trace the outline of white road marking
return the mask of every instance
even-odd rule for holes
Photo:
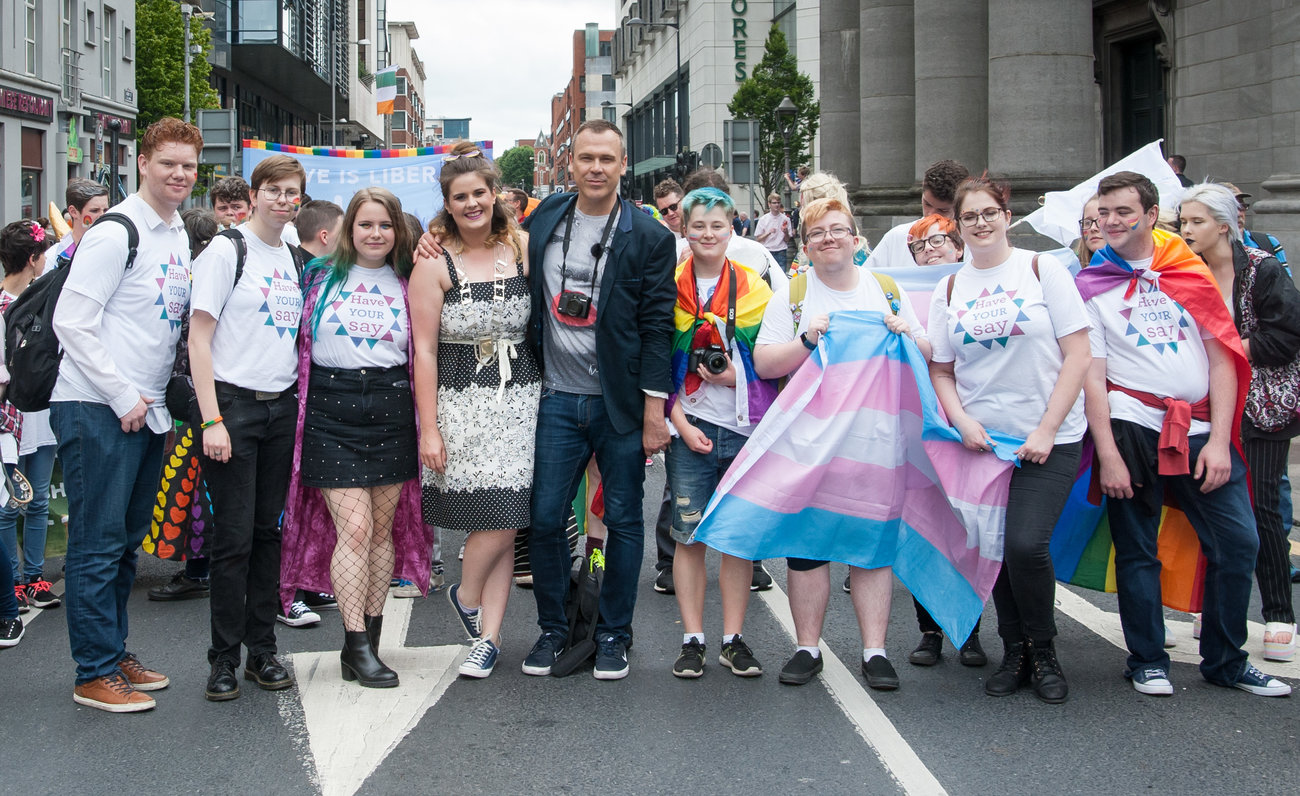
[[[857,731],[878,756],[887,771],[907,794],[943,794],[947,792],[881,710],[855,676],[823,642],[819,644],[824,663],[820,678],[842,711],[854,725]],[[775,583],[771,590],[758,593],[792,641],[796,640],[794,625],[786,593]]]
[[[31,607],[28,613],[24,614],[20,614],[18,618],[22,620],[25,628],[30,626],[33,621],[48,611],[57,611],[64,610],[62,603],[58,607],[46,609]],[[51,593],[61,598],[63,597],[65,583],[64,579],[61,578],[51,583]]]
[[[414,600],[389,598],[384,609],[385,626],[380,648],[384,662],[399,673],[400,684],[397,688],[373,689],[342,681],[338,651],[291,654],[285,657],[292,661],[319,787],[324,796],[352,796],[438,700],[457,676],[456,667],[469,648],[461,644],[407,649],[405,642]]]
[[[1127,651],[1118,614],[1100,608],[1075,593],[1074,589],[1057,582],[1056,603],[1062,612],[1121,650]],[[1262,671],[1272,676],[1300,679],[1300,659],[1284,663],[1263,660],[1263,623],[1248,622],[1249,637],[1245,648],[1253,664]],[[1200,664],[1199,642],[1192,637],[1192,623],[1189,616],[1188,621],[1171,620],[1166,622],[1175,632],[1178,645],[1168,650],[1172,661],[1194,664]]]

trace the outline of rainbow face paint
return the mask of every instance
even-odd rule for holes
[[[1138,217],[1129,227],[1130,231],[1135,231],[1139,228],[1141,221],[1141,217]]]
[[[92,224],[94,219],[89,215],[85,215],[82,219],[83,225],[88,226]]]

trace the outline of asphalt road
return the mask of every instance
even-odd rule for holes
[[[23,643],[0,654],[4,690],[0,792],[18,794],[114,794],[783,793],[1285,793],[1300,789],[1300,698],[1268,699],[1205,684],[1192,662],[1175,662],[1173,698],[1141,697],[1122,679],[1124,652],[1113,643],[1114,596],[1061,589],[1058,650],[1072,690],[1065,706],[1042,705],[1027,691],[1003,700],[985,696],[981,687],[999,658],[992,607],[986,613],[988,668],[963,668],[948,647],[939,666],[918,669],[905,661],[918,638],[909,595],[896,586],[888,652],[903,681],[896,693],[870,692],[860,674],[860,641],[848,596],[838,589],[846,568],[833,564],[833,591],[824,639],[828,671],[807,687],[782,686],[775,675],[794,647],[780,619],[785,598],[776,590],[753,598],[744,635],[766,669],[762,678],[738,679],[716,663],[722,625],[715,587],[706,608],[709,657],[704,678],[683,682],[669,673],[682,638],[675,600],[653,592],[653,542],[648,538],[627,680],[596,682],[586,670],[562,680],[522,676],[518,666],[537,635],[531,593],[514,589],[497,671],[486,681],[456,679],[458,627],[442,593],[390,608],[384,641],[397,646],[407,612],[406,650],[385,656],[404,679],[400,694],[376,692],[340,683],[336,656],[343,636],[337,612],[328,612],[318,627],[279,630],[280,645],[298,675],[299,687],[274,694],[246,686],[240,699],[225,703],[205,702],[208,602],[150,603],[145,590],[168,579],[176,566],[144,556],[131,605],[131,650],[173,679],[150,713],[113,716],[71,702],[73,672],[62,609],[33,613]],[[647,528],[652,526],[664,473],[658,465],[647,475]],[[455,580],[457,535],[442,540],[450,580]],[[1271,668],[1300,687],[1300,663]],[[1182,632],[1176,654],[1195,650],[1189,633]],[[774,561],[769,568],[784,590],[784,563]],[[1257,597],[1250,618],[1259,622]]]

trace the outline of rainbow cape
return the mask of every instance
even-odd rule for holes
[[[722,344],[726,321],[731,274],[737,279],[734,345],[730,353],[734,360],[739,353],[737,368],[737,417],[744,423],[757,423],[773,403],[777,393],[776,382],[759,378],[754,369],[752,352],[766,306],[773,293],[763,279],[747,267],[729,260],[720,277],[709,306],[696,308],[696,285],[693,257],[689,257],[676,270],[677,301],[674,312],[673,352],[671,361],[673,392],[665,407],[666,414],[671,410],[684,384],[688,395],[701,387],[702,379],[695,373],[687,373],[690,349],[710,343]]]
[[[1006,503],[1013,464],[1008,459],[1022,443],[991,431],[998,456],[968,451],[941,413],[922,354],[911,339],[888,332],[880,312],[836,312],[817,349],[793,376],[721,481],[694,538],[721,552],[752,560],[790,556],[847,563],[868,569],[890,566],[952,639],[966,639],[982,612],[1001,567]]]
[[[1155,248],[1151,269],[1163,291],[1187,310],[1201,328],[1209,331],[1231,353],[1238,380],[1232,440],[1240,455],[1240,423],[1251,374],[1238,334],[1210,271],[1179,236],[1157,229],[1153,233]],[[1087,439],[1078,479],[1052,536],[1051,552],[1058,579],[1078,586],[1110,592],[1116,591],[1114,553],[1104,499],[1094,482],[1095,450]],[[1170,496],[1166,495],[1158,536],[1158,554],[1162,564],[1162,599],[1166,607],[1195,613],[1201,609],[1206,561],[1191,523]],[[1151,278],[1144,272],[1135,272],[1109,245],[1095,254],[1091,264],[1075,278],[1084,301],[1125,283],[1133,290],[1138,280]]]

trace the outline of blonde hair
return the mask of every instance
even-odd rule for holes
[[[800,201],[805,207],[812,201],[823,198],[834,198],[839,199],[845,207],[851,206],[847,190],[843,183],[830,173],[824,172],[816,172],[805,177],[800,185],[799,194]]]

